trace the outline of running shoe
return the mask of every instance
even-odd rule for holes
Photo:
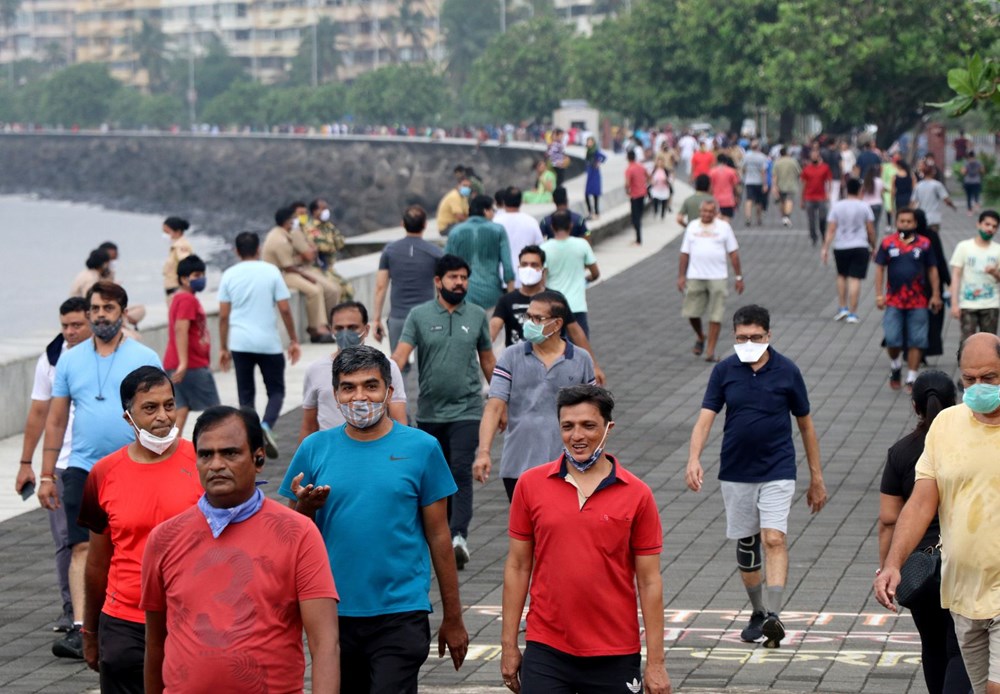
[[[752,612],[748,625],[741,631],[740,637],[743,642],[754,643],[761,641],[763,637],[762,627],[767,616],[764,612]]]
[[[762,626],[762,631],[764,639],[763,647],[775,649],[780,648],[780,642],[785,636],[785,632],[784,627],[777,614],[773,612],[769,612]]]
[[[856,324],[860,322],[860,318],[854,313],[849,313],[846,317],[846,323],[852,324]]]
[[[52,629],[54,632],[63,633],[69,632],[72,628],[73,624],[73,613],[71,605],[68,604],[63,607],[63,611],[61,615],[54,623]]]
[[[455,555],[456,563],[458,570],[463,570],[470,558],[466,539],[457,533],[453,538],[453,547]]]
[[[838,311],[833,318],[833,320],[838,321],[842,320],[848,317],[851,313],[847,307],[840,307]]]
[[[270,427],[265,424],[262,425],[265,447],[265,451],[268,458],[274,459],[278,458],[279,452],[273,433],[271,431]]]
[[[894,390],[900,390],[902,381],[901,372],[901,368],[893,368],[890,375],[889,382],[890,388]]]
[[[52,646],[52,652],[56,657],[82,660],[83,658],[81,627],[78,625],[73,625],[71,629],[61,638],[55,641]]]

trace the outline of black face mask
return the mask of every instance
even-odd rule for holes
[[[466,294],[465,290],[456,291],[445,289],[443,286],[440,290],[441,298],[447,303],[453,306],[457,306],[465,300]]]

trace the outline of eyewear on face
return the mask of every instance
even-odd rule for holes
[[[543,324],[553,319],[550,317],[541,316],[529,314],[525,313],[525,318],[529,321],[536,324]]]
[[[759,344],[765,342],[767,338],[767,334],[754,334],[752,335],[739,335],[735,336],[735,342],[738,344],[744,344],[748,342]]]

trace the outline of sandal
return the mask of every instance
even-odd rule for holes
[[[706,362],[714,363],[718,363],[720,360],[717,356],[713,355],[708,355],[704,358]]]
[[[704,348],[704,340],[696,340],[694,347],[692,350],[692,354],[696,356],[700,356],[703,352]]]

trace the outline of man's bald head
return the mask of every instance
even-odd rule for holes
[[[980,332],[972,335],[965,340],[960,347],[959,356],[960,366],[964,368],[966,360],[973,360],[977,362],[994,360],[1000,364],[1000,337],[992,333]]]

